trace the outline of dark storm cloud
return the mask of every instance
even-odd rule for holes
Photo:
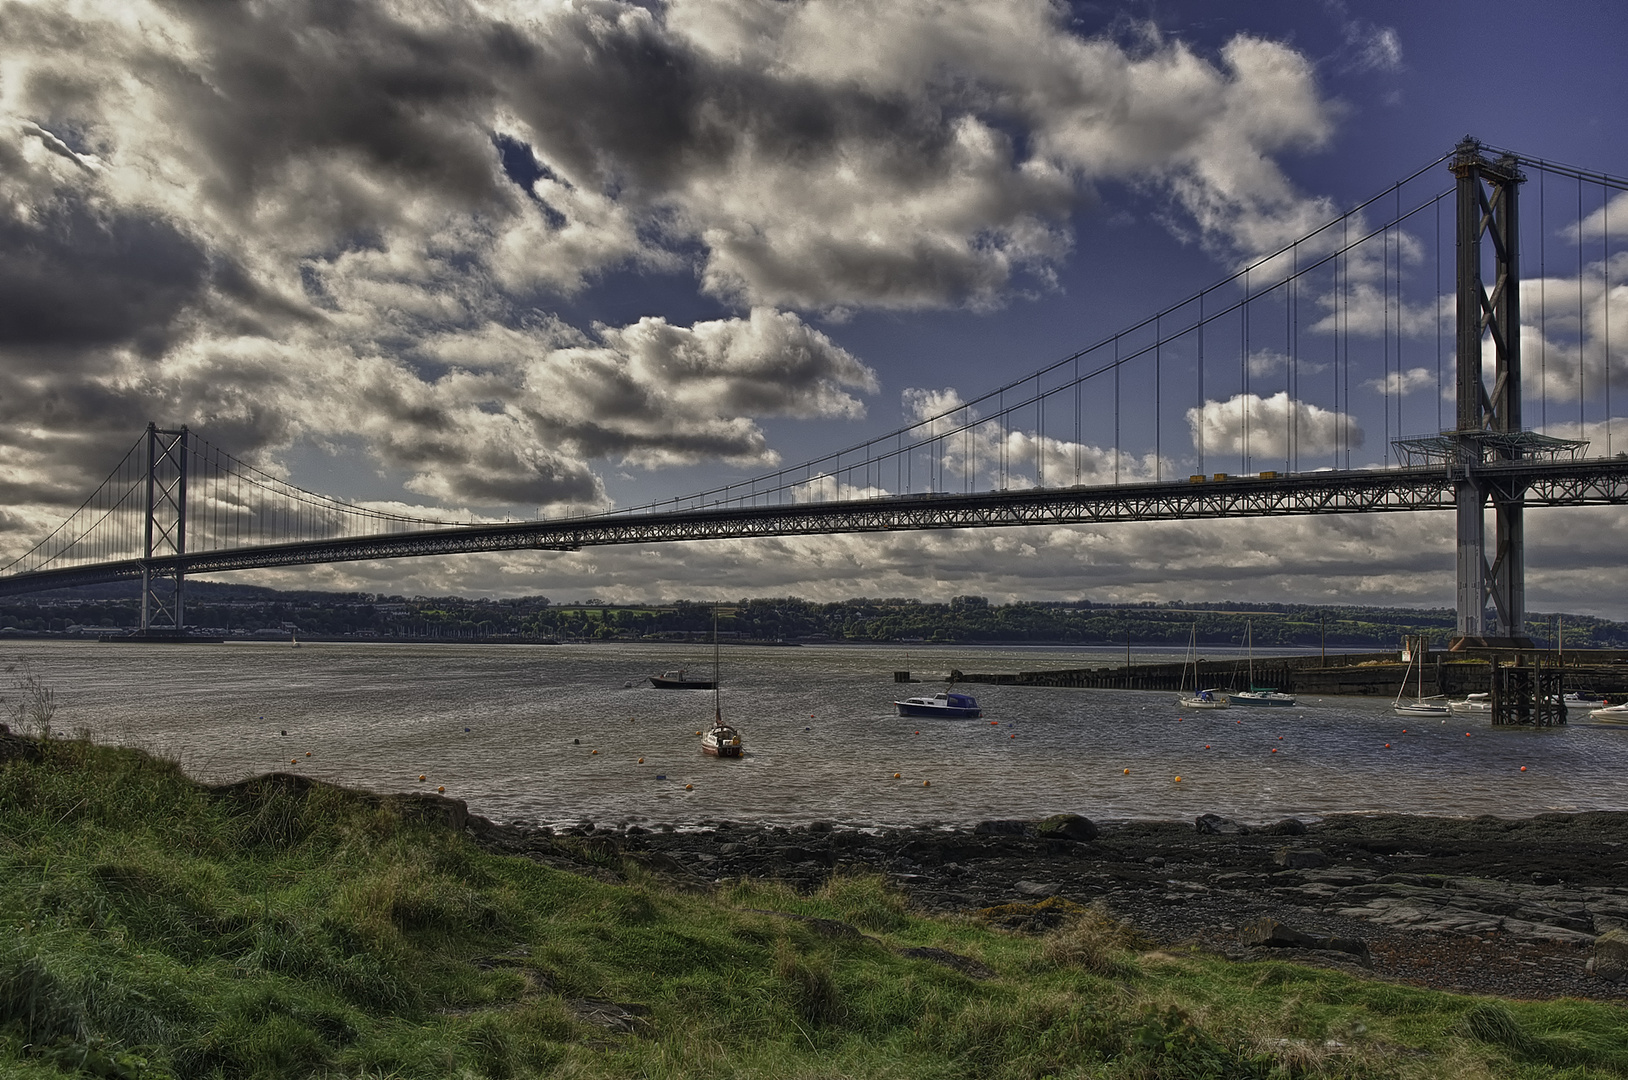
[[[201,245],[165,220],[138,212],[97,212],[81,197],[70,195],[36,207],[26,220],[15,208],[0,207],[0,347],[13,365],[56,365],[76,350],[126,344],[147,355],[158,355],[173,341],[177,320],[204,292],[209,280],[209,257]]]

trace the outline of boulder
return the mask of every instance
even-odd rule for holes
[[[40,760],[42,754],[40,744],[35,740],[24,736],[12,734],[7,730],[0,730],[0,764],[12,760],[33,762]],[[0,724],[0,729],[5,729],[6,725]]]
[[[1306,835],[1308,829],[1303,822],[1294,818],[1286,818],[1268,826],[1263,827],[1259,831],[1269,835],[1292,836]]]
[[[1288,869],[1308,869],[1321,867],[1327,864],[1326,856],[1318,849],[1286,847],[1278,848],[1274,856],[1274,861],[1278,866]]]
[[[1023,836],[1029,833],[1029,822],[1024,820],[1008,819],[984,820],[977,824],[973,830],[975,835],[984,836]]]
[[[1270,917],[1264,917],[1245,926],[1239,936],[1245,945],[1278,948],[1292,948],[1349,953],[1367,961],[1370,955],[1366,943],[1360,940],[1323,936],[1305,933],[1289,927]]]
[[[1055,883],[1044,883],[1028,880],[1020,880],[1013,885],[1014,891],[1022,895],[1043,898],[1055,896],[1060,890],[1060,886]]]
[[[1060,839],[1083,843],[1089,843],[1098,836],[1098,828],[1092,821],[1078,814],[1066,813],[1051,816],[1037,823],[1035,829],[1037,835],[1044,839]]]
[[[1588,968],[1595,976],[1615,982],[1628,981],[1628,930],[1614,929],[1600,935],[1594,942],[1594,955],[1588,962]]]
[[[1249,831],[1247,827],[1229,819],[1223,818],[1214,814],[1203,814],[1195,819],[1195,827],[1197,832],[1201,834],[1230,835],[1243,835]]]

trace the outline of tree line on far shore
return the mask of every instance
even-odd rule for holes
[[[1453,610],[1234,602],[1115,605],[1084,600],[998,604],[979,596],[958,596],[944,603],[907,598],[860,598],[824,603],[789,597],[713,602],[606,604],[594,599],[559,604],[541,596],[498,599],[313,592],[197,582],[188,584],[188,624],[197,630],[232,635],[294,629],[306,636],[465,639],[641,640],[710,635],[715,620],[724,640],[808,642],[1032,643],[1182,645],[1196,632],[1201,646],[1242,645],[1248,628],[1257,649],[1291,647],[1396,648],[1404,635],[1423,635],[1441,647],[1455,634]],[[140,603],[132,587],[108,586],[0,600],[0,633],[97,633],[134,627]],[[1588,616],[1538,613],[1529,618],[1527,632],[1540,646],[1569,648],[1628,648],[1628,624]]]

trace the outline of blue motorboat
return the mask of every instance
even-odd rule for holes
[[[983,713],[975,698],[970,695],[950,692],[942,692],[932,697],[914,697],[895,702],[900,717],[981,718]]]

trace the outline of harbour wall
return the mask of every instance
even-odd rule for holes
[[[1563,657],[1539,650],[1504,651],[1482,653],[1428,652],[1422,658],[1423,696],[1458,697],[1490,689],[1492,664],[1562,668],[1565,690],[1628,697],[1628,652],[1597,650],[1569,652]],[[1394,652],[1256,658],[1253,663],[1253,685],[1304,695],[1397,696],[1406,674],[1409,697],[1417,695],[1421,671],[1417,664],[1411,672],[1399,653]],[[1048,687],[1174,691],[1192,687],[1193,667],[1190,663],[1172,662],[1001,673],[951,672],[951,682]],[[1199,688],[1247,689],[1250,679],[1246,663],[1230,658],[1223,661],[1197,661]]]

